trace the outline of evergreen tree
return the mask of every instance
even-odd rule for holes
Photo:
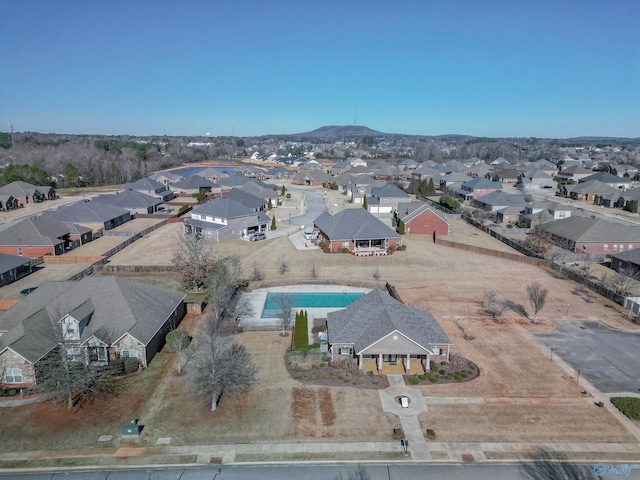
[[[277,228],[276,221],[276,217],[274,216],[276,215],[272,216],[271,225],[271,230],[276,230]]]
[[[403,221],[401,219],[398,224],[398,232],[400,235],[404,235],[405,233],[405,225]]]
[[[365,193],[363,200],[363,208],[368,211],[367,197]]]
[[[435,185],[434,186],[433,178],[430,178],[429,181],[427,189],[427,193],[432,194],[433,194],[436,192]]]

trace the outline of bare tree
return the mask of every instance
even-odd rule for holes
[[[376,267],[376,269],[372,275],[375,280],[379,280],[381,278],[381,274],[379,270],[379,267]]]
[[[209,277],[214,266],[214,255],[210,241],[198,234],[193,233],[180,235],[173,249],[172,264],[181,278],[181,282],[186,291],[199,292],[207,288]]]
[[[276,302],[278,309],[278,318],[280,323],[282,327],[282,336],[286,335],[286,330],[290,325],[292,321],[292,311],[296,300],[294,296],[280,293],[276,298]]]
[[[289,265],[287,260],[283,257],[281,257],[279,261],[279,271],[282,275],[288,272],[289,270]]]
[[[189,346],[191,339],[189,335],[185,331],[181,330],[173,330],[166,335],[166,341],[170,348],[177,354],[178,372],[179,376],[182,372],[182,355],[185,349]]]
[[[36,363],[36,376],[38,383],[45,391],[48,398],[55,399],[64,399],[69,411],[83,403],[92,402],[96,397],[116,393],[116,385],[113,379],[115,372],[113,364],[102,362],[89,365],[79,341],[80,332],[79,327],[73,325],[66,314],[62,315],[57,312],[50,316],[50,321],[44,321],[33,327],[40,330],[40,338],[50,339],[45,348],[49,348],[48,352]],[[93,334],[104,344],[109,346],[112,342],[112,337],[106,329],[101,329]]]
[[[603,283],[609,288],[610,288],[620,295],[625,296],[633,296],[638,289],[640,282],[634,278],[640,276],[640,269],[630,267],[626,269],[620,269],[615,273],[607,276]]]
[[[562,453],[551,452],[547,450],[538,450],[535,455],[535,459],[531,462],[521,462],[521,475],[524,480],[547,480],[551,479],[558,480],[586,480],[604,478],[597,475],[593,467],[591,466],[574,464],[569,462],[567,458]]]
[[[533,323],[537,323],[537,318],[538,314],[545,304],[548,291],[546,288],[536,282],[529,284],[526,288],[528,295],[529,301],[534,311]]]
[[[211,411],[215,411],[223,395],[232,394],[247,394],[255,383],[257,371],[252,361],[251,356],[245,347],[235,342],[229,335],[219,335],[209,336],[204,332],[200,332],[198,340],[198,346],[190,368],[192,382],[197,396],[204,400],[209,401],[211,405]]]
[[[260,281],[264,279],[264,272],[260,263],[259,264],[257,260],[253,262],[252,270],[252,274],[251,279],[254,281]]]
[[[314,279],[318,277],[318,270],[314,261],[312,264],[310,272],[312,278],[314,278]]]
[[[239,257],[235,255],[223,257],[219,259],[211,275],[209,286],[208,297],[212,312],[205,323],[210,329],[210,333],[219,330],[232,304],[235,295],[238,289],[243,284],[241,265]]]

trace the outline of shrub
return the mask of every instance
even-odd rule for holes
[[[640,419],[640,398],[628,397],[612,397],[611,402],[625,415],[630,418],[635,419]]]
[[[17,389],[9,389],[7,393],[8,396],[12,397],[17,395],[18,391]]]
[[[323,368],[325,367],[325,363],[322,362],[319,364],[319,368]]]
[[[290,193],[286,193],[285,198],[289,199],[291,198],[291,194]]]
[[[372,384],[374,385],[378,385],[379,383],[379,381],[377,380],[372,380]]]
[[[597,401],[599,402],[595,402],[595,405],[599,407],[603,407],[604,405],[605,404],[601,401]]]
[[[397,247],[397,251],[405,251],[406,249],[406,245],[401,245]]]
[[[349,249],[348,248],[344,248],[344,246],[341,250],[341,253],[351,253]]]
[[[437,371],[437,367],[434,361],[430,361],[430,370],[433,371]]]
[[[427,429],[426,432],[427,436],[432,438],[436,436],[435,431],[432,429]]]
[[[444,369],[441,369],[437,372],[441,375],[444,375],[446,373]]]
[[[418,385],[420,382],[419,378],[415,376],[411,377],[410,377],[408,381],[410,385]]]
[[[186,205],[182,205],[179,209],[179,213],[182,213],[188,209],[189,209],[189,206],[185,204]]]
[[[428,380],[428,378],[427,374],[422,374],[417,377],[421,380],[424,381]]]
[[[444,365],[442,366],[446,365],[446,361],[442,361],[441,363],[440,361],[440,365]]]
[[[311,369],[315,369],[318,367],[314,364],[312,364],[311,367]]]
[[[367,372],[367,374],[370,378],[371,377],[374,375],[374,372],[370,370]]]
[[[511,229],[513,228],[513,225],[511,224],[507,224],[506,228]]]
[[[139,362],[137,358],[133,357],[125,357],[124,360],[124,370],[125,374],[129,374],[133,373],[137,371],[139,367]]]

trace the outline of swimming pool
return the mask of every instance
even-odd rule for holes
[[[261,318],[278,318],[280,309],[278,301],[281,296],[293,298],[293,308],[343,308],[347,306],[363,296],[365,293],[357,293],[350,292],[346,293],[268,293],[266,299]]]

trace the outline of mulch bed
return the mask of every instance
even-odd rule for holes
[[[332,366],[325,362],[308,359],[301,359],[296,356],[290,356],[290,362],[288,354],[285,358],[285,364],[289,373],[293,379],[305,384],[325,386],[336,386],[361,388],[370,389],[383,389],[389,387],[388,378],[375,375],[371,376],[363,373],[349,372],[336,366]]]
[[[438,362],[431,366],[430,371],[422,375],[419,374],[405,375],[404,380],[406,385],[412,385],[410,378],[416,378],[419,382],[416,384],[434,384],[457,383],[467,382],[479,377],[480,371],[477,365],[473,362],[463,357],[456,355],[451,355],[450,362],[443,365]],[[433,378],[437,381],[432,381]]]

